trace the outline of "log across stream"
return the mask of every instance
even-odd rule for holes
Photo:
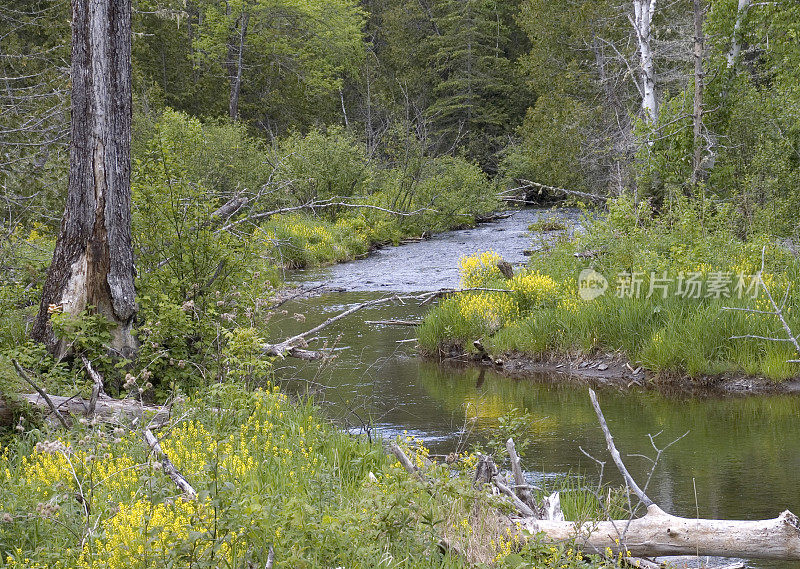
[[[337,359],[322,366],[290,359],[277,363],[279,376],[296,392],[310,392],[342,425],[355,431],[371,428],[388,437],[407,431],[423,438],[435,453],[445,454],[469,444],[497,436],[500,417],[528,410],[531,420],[528,449],[523,458],[529,480],[540,485],[568,473],[581,473],[596,482],[597,468],[579,449],[604,458],[605,443],[584,387],[571,386],[546,375],[521,381],[493,374],[490,370],[444,366],[416,359],[414,348],[414,328],[365,321],[416,320],[425,311],[414,303],[370,307],[320,332],[323,342],[336,349]],[[667,443],[688,430],[689,435],[666,451],[647,492],[667,512],[688,518],[759,520],[773,519],[785,509],[800,513],[800,398],[788,395],[692,399],[668,397],[654,392],[601,390],[597,393],[618,446],[627,455],[652,451],[647,435],[663,431],[659,438]],[[524,262],[523,250],[531,246],[523,231],[535,216],[506,220],[463,232],[456,232],[427,241],[379,251],[375,258],[294,275],[301,284],[327,281],[349,290],[284,304],[287,314],[280,324],[288,336],[303,331],[353,305],[396,292],[430,290],[458,284],[442,276],[445,264],[456,266],[459,256],[491,247],[513,262]],[[642,458],[624,457],[634,477],[641,477],[649,465]],[[800,564],[786,561],[752,561],[750,567],[799,568]],[[606,481],[622,483],[612,467],[605,468]],[[393,286],[393,270],[406,280]],[[305,322],[293,320],[294,313],[304,314]],[[432,266],[423,266],[424,259],[436,259]],[[426,275],[431,276],[431,286],[425,286]]]

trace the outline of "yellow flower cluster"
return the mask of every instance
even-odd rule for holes
[[[71,564],[88,569],[119,569],[170,565],[180,559],[213,560],[223,566],[240,536],[232,533],[224,540],[202,538],[203,533],[213,531],[214,513],[209,501],[182,501],[158,503],[141,496],[142,483],[150,479],[149,469],[130,455],[129,448],[140,448],[141,444],[118,432],[113,440],[109,434],[100,431],[88,434],[76,443],[61,439],[40,442],[32,454],[20,458],[17,466],[9,465],[7,448],[0,446],[0,456],[6,467],[0,470],[0,483],[10,480],[21,480],[27,491],[48,506],[43,516],[54,520],[63,514],[58,507],[60,497],[81,493],[97,522],[97,531],[81,550],[70,554]],[[322,425],[311,415],[299,415],[277,386],[268,391],[258,390],[247,397],[248,414],[224,435],[216,435],[211,416],[181,422],[162,436],[161,447],[182,474],[200,491],[215,478],[234,485],[263,483],[266,473],[280,472],[279,465],[287,465],[288,477],[280,482],[299,486],[317,474],[321,466],[318,449]],[[427,460],[427,449],[419,445],[413,456],[418,465]],[[23,556],[13,557],[15,566],[24,567]]]
[[[466,535],[471,535],[473,532],[473,528],[466,517],[460,520],[460,522],[452,524],[452,528],[456,530],[460,530],[462,532]]]
[[[514,276],[508,283],[509,288],[515,292],[519,303],[524,310],[540,307],[548,303],[554,303],[562,296],[562,292],[558,283],[549,276],[533,271],[526,273],[520,273]]]
[[[463,288],[484,287],[492,280],[503,276],[496,264],[503,259],[500,255],[490,250],[470,256],[461,257],[459,264],[459,271],[461,286]]]
[[[568,311],[576,315],[580,313],[585,308],[584,303],[580,298],[575,295],[567,295],[559,301],[558,306],[560,309]]]
[[[134,460],[127,455],[113,456],[110,445],[107,449],[99,446],[97,455],[84,450],[74,451],[70,445],[61,439],[39,444],[31,455],[23,457],[21,463],[22,478],[27,484],[30,490],[45,499],[49,498],[59,489],[70,488],[88,496],[98,504],[112,496],[125,499],[134,495],[139,482],[139,474]],[[104,454],[98,454],[106,450]]]
[[[404,451],[415,466],[420,469],[426,466],[430,463],[429,454],[429,449],[424,445],[424,441],[420,438],[413,435],[408,435],[408,431],[404,431],[404,437],[398,437],[398,444]],[[401,467],[399,461],[394,464],[395,467]]]
[[[215,474],[231,481],[241,481],[253,474],[261,463],[273,461],[287,464],[295,457],[304,459],[299,472],[291,471],[290,478],[312,474],[318,464],[318,458],[314,456],[313,445],[315,434],[321,427],[309,416],[303,424],[292,425],[296,432],[291,433],[292,443],[288,444],[286,433],[276,434],[276,422],[283,418],[283,406],[287,400],[285,396],[276,392],[255,398],[253,411],[235,432],[220,440],[216,440],[200,420],[185,421],[173,430],[170,436],[162,440],[162,447],[175,465],[188,479],[202,480],[213,474],[210,465],[217,465]]]
[[[506,528],[505,533],[507,535],[500,535],[497,540],[492,539],[490,544],[495,554],[494,563],[498,563],[520,547],[520,538],[519,533],[520,527],[518,522],[517,525],[517,531],[514,531],[510,528]]]
[[[117,514],[106,522],[104,536],[85,547],[80,556],[78,566],[83,569],[134,569],[157,566],[161,560],[166,567],[169,561],[175,559],[177,553],[197,562],[211,557],[211,540],[199,540],[191,536],[211,530],[213,525],[213,516],[209,514],[209,505],[203,502],[179,500],[175,502],[154,504],[148,501],[138,500],[129,505],[122,504]],[[229,564],[230,548],[227,542],[222,542],[214,553],[214,557],[224,564],[226,560]]]
[[[5,567],[16,569],[52,569],[44,565],[34,562],[30,558],[25,557],[20,547],[16,547],[13,552],[9,552],[5,560]]]
[[[464,319],[479,322],[493,331],[497,330],[519,318],[519,311],[517,303],[508,293],[487,293],[469,294],[465,293],[458,297],[459,311]]]

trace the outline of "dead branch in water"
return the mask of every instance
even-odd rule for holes
[[[423,293],[411,295],[394,295],[386,298],[376,299],[355,305],[344,311],[326,320],[322,323],[306,331],[274,344],[263,344],[262,349],[262,355],[282,358],[289,356],[307,360],[323,359],[329,353],[325,351],[306,350],[308,338],[338,321],[362,309],[391,302],[402,302],[406,300],[420,301],[420,306],[442,297],[462,292],[492,292],[513,293],[513,290],[476,287],[459,289],[445,288]]]
[[[573,541],[579,546],[590,551],[603,552],[609,549],[616,555],[642,557],[682,555],[691,555],[800,560],[800,519],[788,510],[775,519],[754,521],[698,519],[682,518],[665,513],[634,481],[621,459],[594,392],[590,389],[590,397],[606,439],[609,451],[628,486],[647,507],[647,515],[635,519],[585,522],[525,519],[521,522],[524,528],[534,534],[541,531],[548,539],[556,541]]]

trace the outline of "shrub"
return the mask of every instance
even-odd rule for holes
[[[326,131],[314,130],[305,135],[294,132],[279,142],[275,151],[276,179],[286,184],[293,203],[303,204],[316,200],[324,200],[336,197],[363,196],[368,193],[371,175],[363,148],[340,128],[331,127]],[[334,211],[326,208],[326,216],[334,216]]]

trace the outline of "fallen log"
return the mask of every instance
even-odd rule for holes
[[[168,423],[170,414],[168,409],[161,407],[146,405],[131,399],[119,400],[106,396],[97,398],[94,409],[94,414],[89,412],[91,401],[77,397],[68,397],[53,395],[48,396],[54,407],[61,414],[65,413],[79,416],[94,417],[103,422],[112,423],[132,423],[147,424],[152,428],[159,428]],[[18,394],[14,397],[39,408],[46,413],[51,411],[50,407],[39,393],[27,394]],[[13,418],[13,404],[0,397],[0,425],[9,425]]]
[[[574,540],[577,546],[589,551],[604,552],[608,547],[616,554],[648,557],[659,556],[688,555],[795,560],[800,559],[800,522],[796,516],[787,510],[775,519],[754,521],[697,519],[682,518],[667,514],[656,505],[648,506],[646,515],[637,519],[579,523],[568,521],[558,521],[525,519],[521,521],[523,528],[533,534],[542,533],[548,540],[570,542]]]
[[[544,191],[556,192],[570,196],[572,196],[602,204],[606,204],[607,197],[595,195],[589,193],[552,186],[520,178],[516,181],[522,185],[519,189],[523,189],[531,187],[539,189],[540,193]],[[509,200],[512,201],[520,201],[518,200]]]
[[[583,523],[571,521],[524,519],[519,521],[527,535],[542,534],[549,540],[570,542],[585,550],[601,553],[612,551],[614,555],[642,557],[673,556],[687,555],[769,559],[800,560],[800,521],[796,515],[787,510],[775,519],[750,521],[738,520],[690,519],[666,514],[635,482],[625,466],[617,449],[594,392],[589,389],[590,398],[606,440],[608,449],[627,486],[648,509],[643,517],[623,520],[596,521]]]

